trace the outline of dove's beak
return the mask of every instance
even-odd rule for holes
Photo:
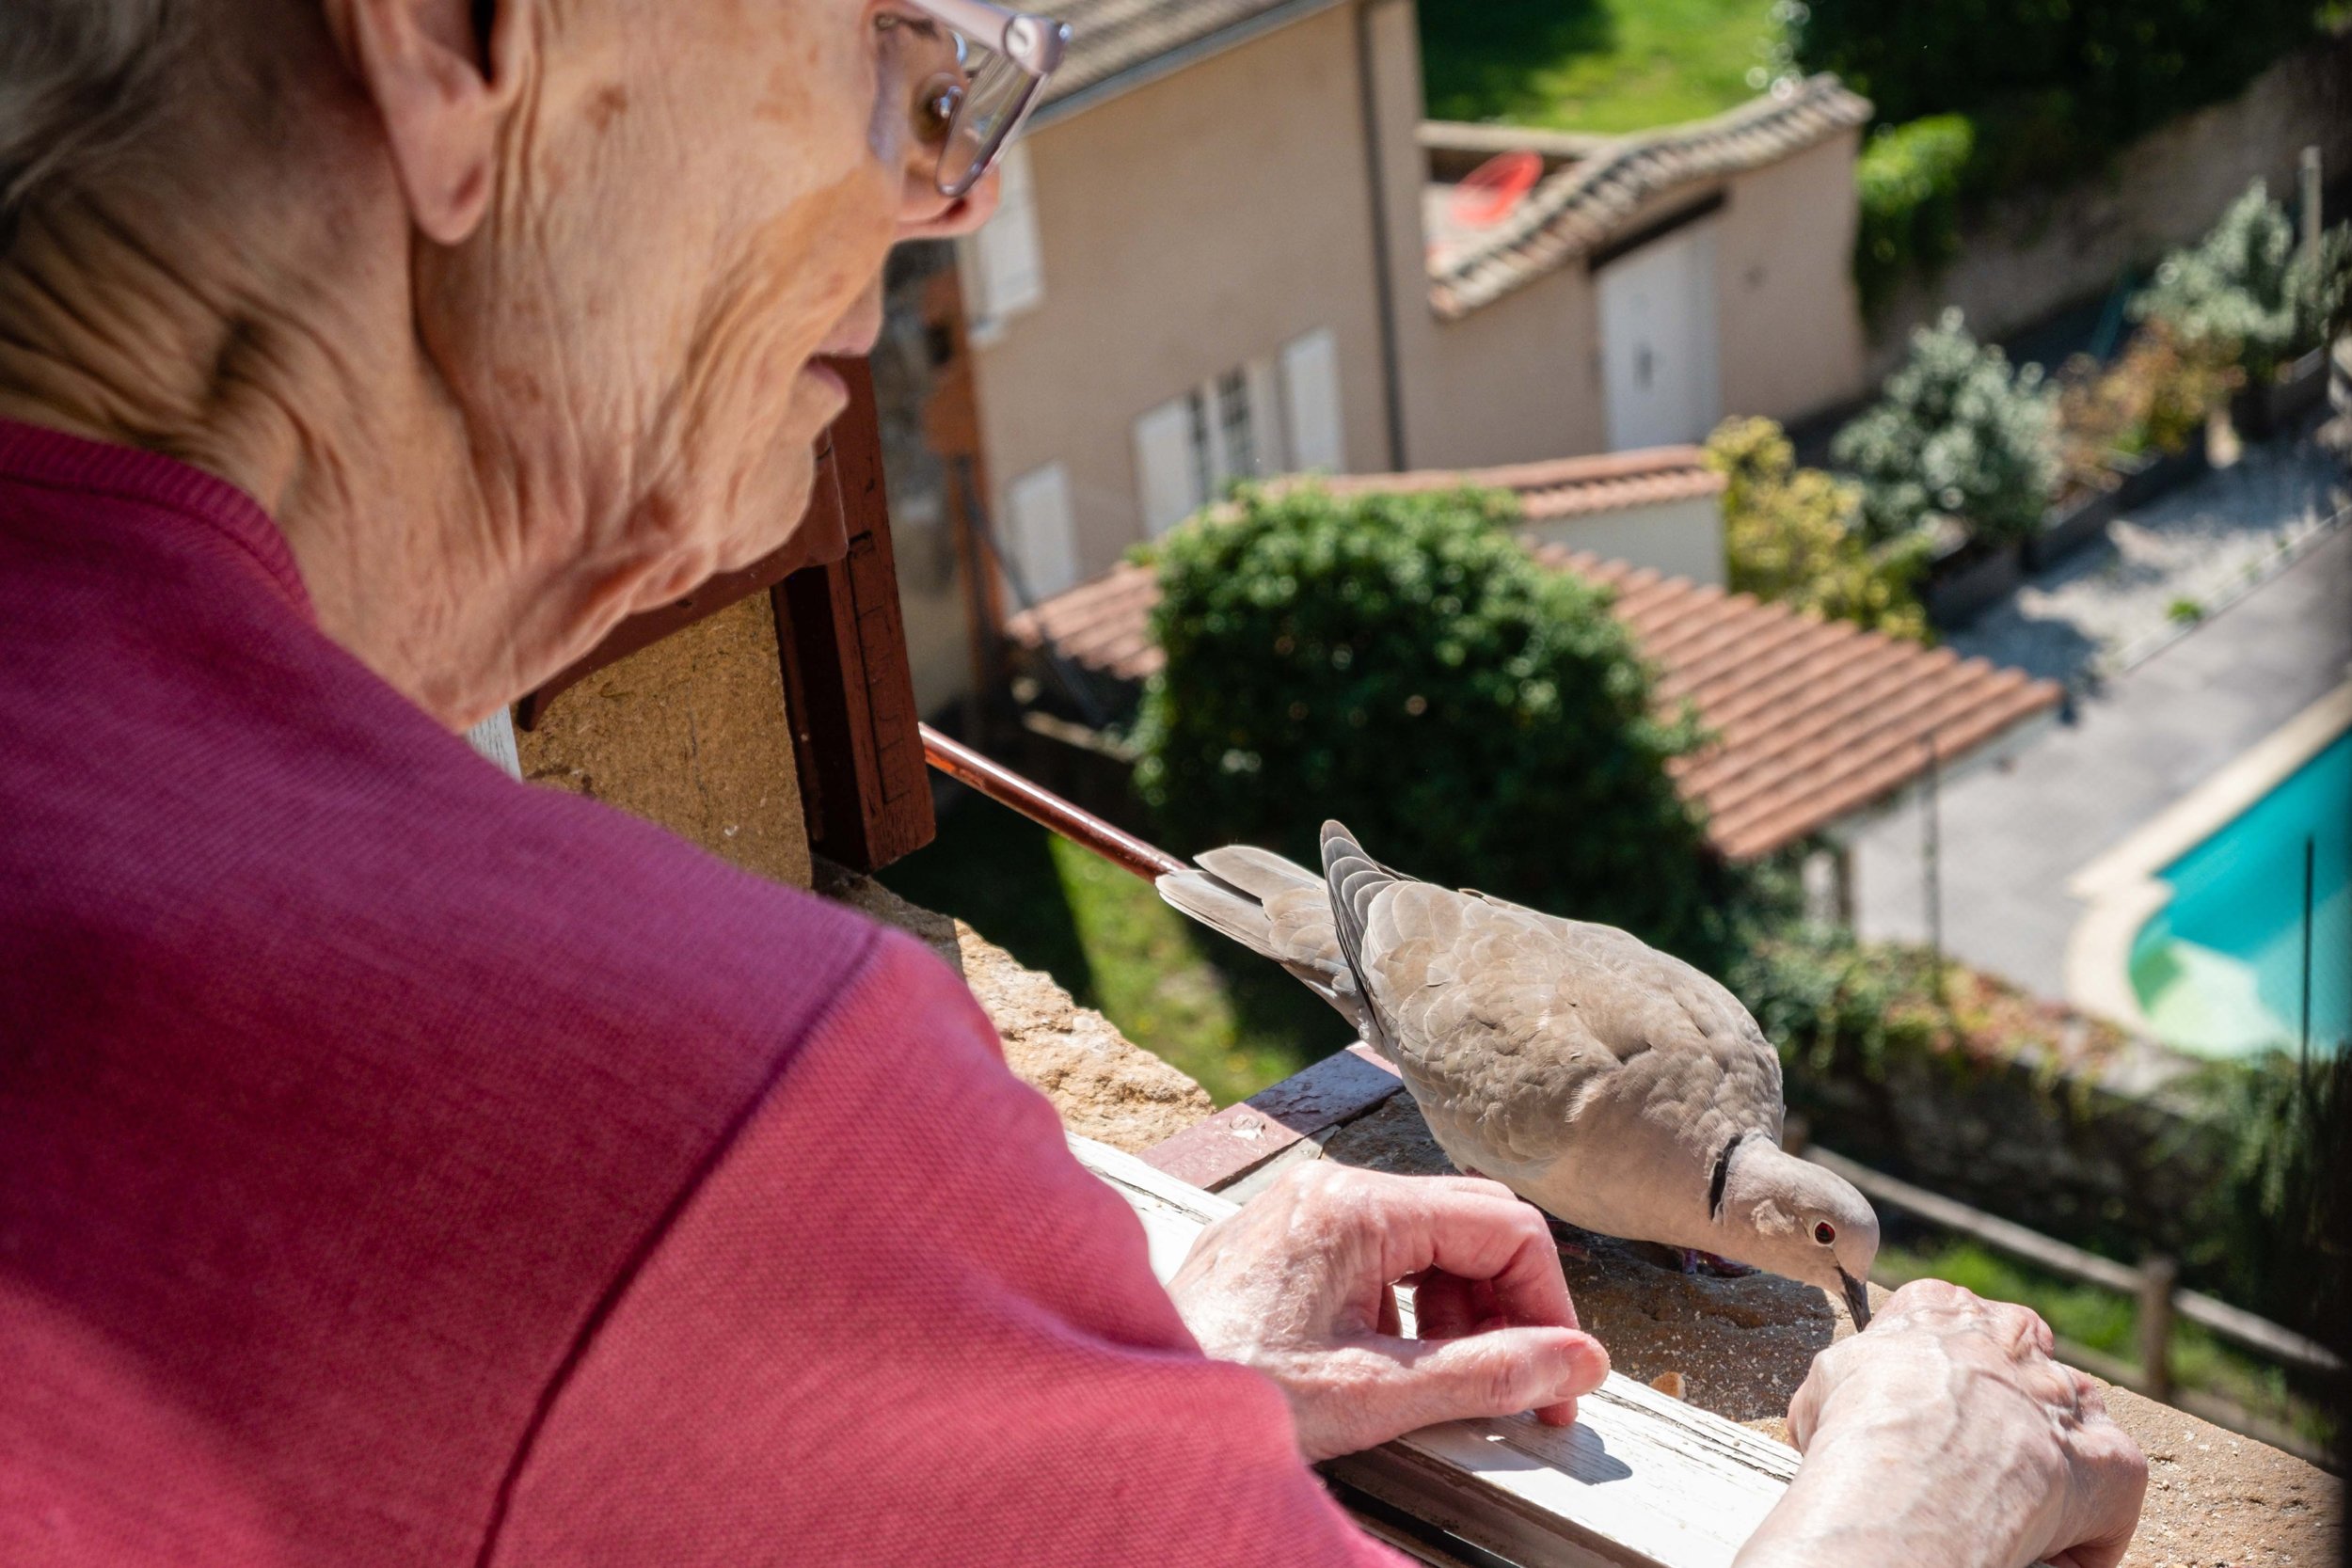
[[[1857,1331],[1867,1328],[1871,1319],[1871,1308],[1867,1283],[1847,1273],[1841,1267],[1839,1274],[1846,1300]]]

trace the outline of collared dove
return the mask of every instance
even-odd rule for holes
[[[1782,1149],[1782,1077],[1777,1054],[1747,1010],[1715,979],[1613,927],[1559,918],[1471,891],[1452,891],[1403,876],[1374,862],[1339,823],[1323,827],[1323,878],[1263,849],[1233,846],[1200,855],[1200,867],[1158,878],[1161,895],[1179,910],[1278,962],[1332,1005],[1399,1070],[1440,1148],[1457,1167],[1500,1180],[1548,1213],[1592,1231],[1722,1256],[1823,1288],[1847,1304],[1858,1327],[1870,1319],[1866,1281],[1880,1241],[1875,1212],[1850,1182]]]

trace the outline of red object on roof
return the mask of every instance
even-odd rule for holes
[[[1502,220],[1525,197],[1542,178],[1542,156],[1530,150],[1516,150],[1498,154],[1478,166],[1454,188],[1450,200],[1450,214],[1455,222],[1465,228],[1484,228]]]

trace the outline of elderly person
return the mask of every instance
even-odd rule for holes
[[[1168,1296],[1152,1281],[1136,1226],[1067,1155],[1049,1108],[1005,1071],[986,1019],[916,946],[578,798],[514,787],[455,736],[644,610],[777,547],[803,511],[815,440],[845,399],[816,357],[870,346],[888,246],[970,229],[993,199],[984,170],[1053,55],[1054,29],[958,0],[6,0],[0,44],[0,1561],[81,1565],[926,1562],[1378,1561],[1303,1464],[1446,1418],[1529,1410],[1561,1422],[1607,1365],[1576,1322],[1540,1219],[1492,1183],[1323,1173],[1293,1179],[1206,1237]],[[2137,1503],[2131,1452],[2028,1319],[1949,1291],[1901,1298],[1867,1338],[1822,1358],[1796,1413],[1816,1457],[1752,1554],[1756,1562],[2115,1560]],[[1388,1287],[1411,1279],[1426,1341],[1395,1338]],[[992,69],[967,80],[948,23],[999,47]]]

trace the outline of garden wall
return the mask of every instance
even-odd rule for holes
[[[2035,193],[2008,199],[1963,232],[1959,259],[1936,277],[1906,282],[1872,327],[1868,375],[1878,381],[1901,362],[1913,328],[1931,324],[1945,306],[1958,305],[1979,340],[1995,339],[2114,287],[2120,274],[2200,237],[2252,180],[2263,178],[2279,198],[2293,193],[2300,149],[2317,143],[2331,185],[2352,169],[2352,34],[2345,34],[2281,61],[2236,99],[2186,115],[2134,142],[2101,170],[2062,191]]]

